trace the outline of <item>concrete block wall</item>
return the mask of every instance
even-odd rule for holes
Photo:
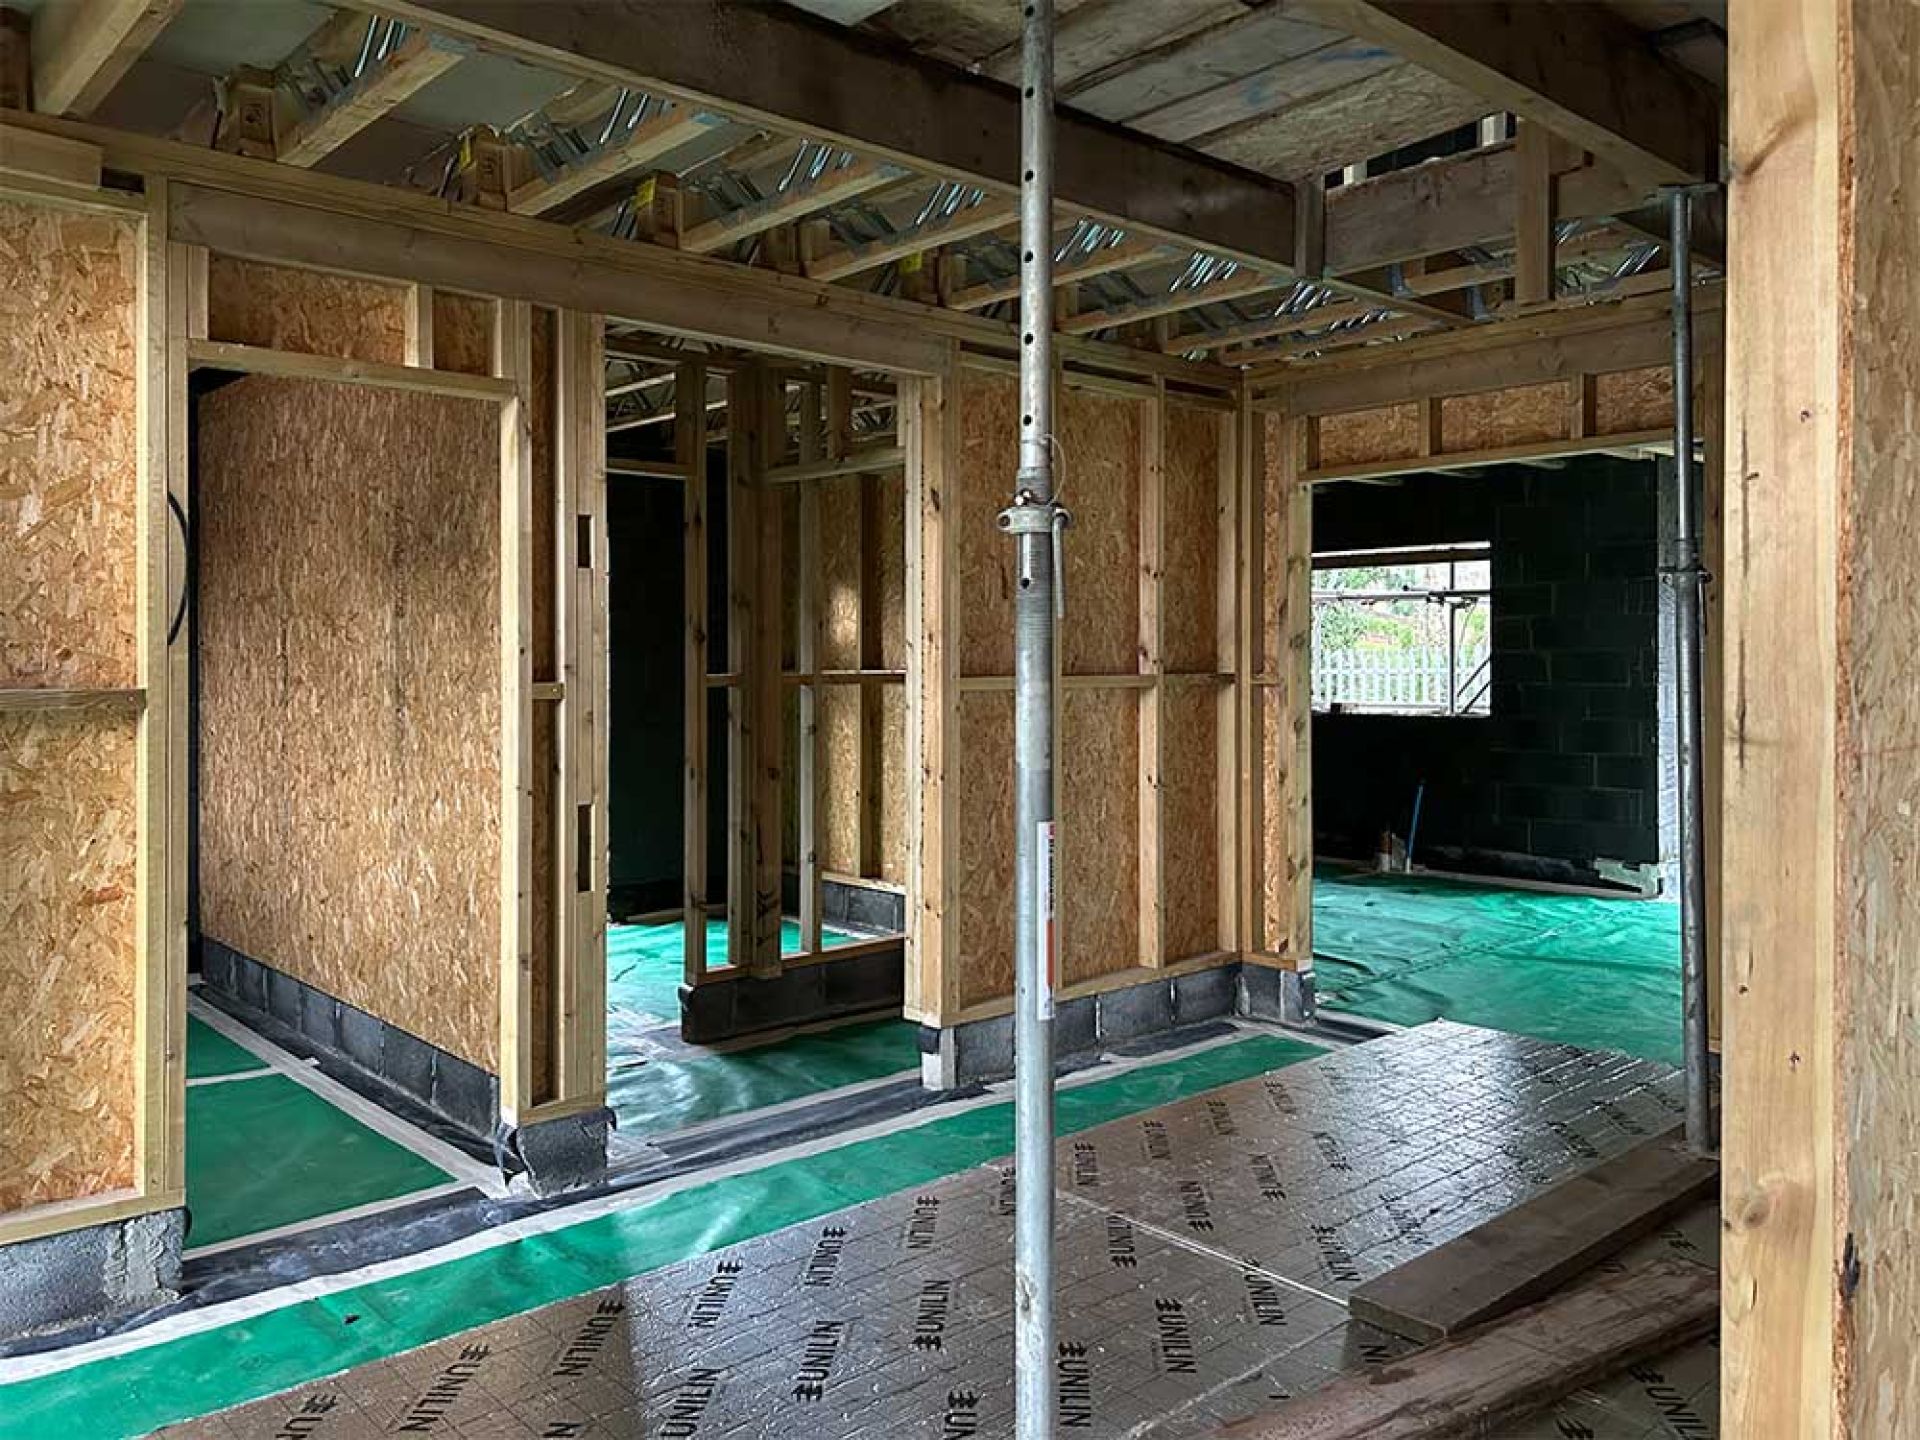
[[[1587,456],[1556,470],[1492,466],[1480,476],[1417,476],[1390,487],[1331,486],[1315,493],[1315,546],[1322,550],[1485,540],[1492,542],[1493,633],[1492,714],[1487,719],[1317,714],[1314,720],[1315,841],[1323,854],[1371,855],[1383,828],[1406,834],[1415,786],[1426,783],[1416,859],[1435,865],[1559,879],[1592,878],[1596,860],[1653,865],[1659,858],[1657,484],[1654,464]]]

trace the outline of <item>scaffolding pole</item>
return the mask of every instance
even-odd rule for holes
[[[1047,1440],[1053,1433],[1056,1393],[1053,1241],[1054,1049],[1053,1023],[1055,958],[1053,880],[1054,653],[1058,615],[1057,573],[1065,515],[1054,495],[1052,408],[1053,0],[1029,0],[1024,9],[1022,97],[1020,429],[1013,502],[998,518],[1016,546],[1015,643],[1015,1027],[1016,1211],[1014,1258],[1016,1440]]]
[[[1691,189],[1676,186],[1668,193],[1672,284],[1675,525],[1665,577],[1674,590],[1675,662],[1674,694],[1678,736],[1676,762],[1679,821],[1685,1107],[1687,1145],[1700,1153],[1711,1153],[1716,1147],[1709,1087],[1707,974],[1705,960],[1705,865],[1702,823],[1704,808],[1701,659],[1703,644],[1702,572],[1697,517],[1698,497],[1694,475],[1693,372],[1691,281]]]

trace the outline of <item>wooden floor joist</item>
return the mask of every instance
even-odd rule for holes
[[[1388,1369],[1346,1376],[1311,1394],[1225,1426],[1217,1433],[1221,1440],[1431,1440],[1508,1433],[1502,1427],[1534,1413],[1579,1388],[1712,1332],[1719,1315],[1718,1275],[1713,1269],[1676,1258],[1664,1258],[1614,1274],[1601,1276],[1497,1324],[1399,1360]]]

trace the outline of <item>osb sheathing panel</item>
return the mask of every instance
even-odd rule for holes
[[[207,289],[209,339],[294,352],[403,365],[406,359],[408,288],[401,285],[240,260],[216,254],[209,258]]]
[[[1318,465],[1328,467],[1378,460],[1419,457],[1423,443],[1421,406],[1412,402],[1374,409],[1322,416],[1311,422],[1316,426]]]
[[[880,767],[881,793],[879,846],[881,878],[904,886],[908,877],[910,811],[906,751],[907,695],[905,685],[887,684],[880,687],[882,725]]]
[[[436,291],[433,298],[433,367],[439,370],[487,377],[493,373],[494,325],[497,306],[492,300]]]
[[[819,663],[823,669],[851,670],[860,667],[860,571],[861,549],[859,476],[819,482],[820,580],[821,585]]]
[[[996,516],[1007,504],[1017,463],[1018,397],[1016,381],[1001,375],[962,369],[958,384],[960,437],[957,553],[958,557],[959,661],[963,676],[1011,676],[1013,667],[1013,545],[997,526]]]
[[[1225,658],[1218,655],[1218,585],[1222,419],[1218,412],[1188,406],[1168,405],[1165,425],[1163,637],[1164,668],[1173,673],[1214,672]],[[1137,614],[1137,598],[1128,607],[1128,616]],[[1070,590],[1069,605],[1077,603]]]
[[[499,411],[486,402],[250,377],[207,396],[200,406],[201,908],[206,934],[490,1071],[496,1070],[499,927]]]
[[[1056,850],[1061,936],[1061,970],[1064,983],[1070,984],[1137,966],[1140,959],[1139,865],[1138,692],[1127,690],[1068,690],[1061,705],[1059,804]]]
[[[1566,438],[1570,432],[1572,400],[1567,382],[1548,383],[1446,397],[1438,401],[1440,449],[1448,453],[1487,450]]]
[[[137,719],[127,716],[43,712],[0,714],[0,961],[0,992],[6,999],[0,1046],[0,1212],[129,1187],[134,1183],[134,1009],[137,911],[136,894]]]
[[[1594,377],[1595,431],[1599,434],[1619,434],[1671,426],[1673,418],[1673,387],[1670,367],[1662,367],[1600,374]]]
[[[139,227],[128,220],[0,202],[0,687],[127,688],[137,684],[135,567],[138,446],[137,411]]]
[[[816,844],[819,862],[824,869],[843,875],[857,875],[860,867],[859,836],[861,801],[858,758],[861,721],[860,686],[849,684],[836,684],[819,687],[816,715],[820,791],[817,810]]]
[[[1218,761],[1216,747],[1219,695],[1211,686],[1169,687],[1163,698],[1163,770],[1162,825],[1168,841],[1164,846],[1166,953],[1170,962],[1219,950]]]
[[[1068,674],[1129,674],[1137,672],[1139,656],[1141,412],[1143,401],[1064,386],[1060,398],[1061,448],[1067,459],[1063,500],[1072,512],[1073,524],[1065,545],[1066,591],[1072,606],[1071,622],[1061,629],[1062,666]]]
[[[1013,986],[1013,700],[1008,692],[963,692],[959,699],[958,777],[960,854],[956,890],[962,1006],[1012,995]]]
[[[870,541],[878,548],[879,615],[872,620],[879,625],[879,662],[883,668],[902,670],[906,667],[906,629],[905,480],[903,472],[895,471],[869,479],[877,494],[875,510],[879,531]]]

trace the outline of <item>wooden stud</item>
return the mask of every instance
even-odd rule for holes
[[[630,212],[635,238],[673,249],[679,249],[684,225],[684,195],[678,176],[671,172],[657,172],[642,179],[635,187],[630,200]]]
[[[900,430],[908,453],[906,478],[908,641],[908,757],[915,774],[910,812],[906,1013],[933,1027],[955,1024],[962,1007],[958,948],[957,869],[960,857],[957,796],[948,781],[958,767],[960,682],[958,645],[957,459],[960,447],[957,395],[958,355],[952,351],[941,377],[901,379]]]
[[[701,358],[681,362],[675,380],[675,456],[684,477],[683,502],[684,627],[683,708],[684,748],[683,767],[683,908],[685,984],[700,984],[706,973],[706,920],[708,901],[708,628],[709,624],[707,499],[706,368]]]
[[[500,584],[501,781],[499,898],[501,926],[500,983],[500,1107],[503,1124],[513,1125],[534,1106],[531,1019],[532,961],[532,782],[530,597],[532,581],[532,309],[525,301],[502,301],[497,304],[494,332],[494,373],[514,387],[502,413]]]
[[[1523,120],[1519,125],[1516,149],[1515,242],[1514,302],[1519,305],[1542,305],[1555,297],[1554,272],[1555,251],[1552,159],[1553,135],[1538,124]]]
[[[801,952],[808,955],[822,951],[822,889],[819,858],[820,787],[819,742],[819,685],[816,678],[801,683],[798,698],[798,737],[795,791],[798,815]],[[819,664],[822,626],[820,497],[817,486],[802,486],[797,497],[797,571],[795,660],[798,670],[811,676]],[[822,385],[814,380],[800,386],[799,452],[802,463],[819,457],[826,445]]]
[[[781,936],[784,908],[784,829],[785,711],[782,666],[784,620],[783,585],[784,516],[780,498],[765,485],[764,474],[786,450],[784,387],[776,374],[763,368],[759,371],[757,403],[763,415],[749,449],[758,533],[755,543],[757,582],[753,592],[752,639],[741,673],[753,712],[754,759],[739,781],[751,784],[752,850],[752,957],[748,967],[757,976],[775,976],[781,971]]]
[[[1240,829],[1239,686],[1230,682],[1220,688],[1216,718],[1216,825],[1218,904],[1218,932],[1222,948],[1238,953]],[[1215,670],[1232,678],[1236,675],[1240,645],[1238,613],[1241,582],[1237,567],[1240,544],[1238,415],[1230,411],[1217,417],[1218,434]]]
[[[1163,804],[1164,744],[1164,676],[1163,629],[1166,391],[1162,380],[1141,408],[1140,445],[1140,498],[1139,673],[1148,682],[1140,697],[1138,774],[1139,810],[1140,966],[1156,969],[1166,963],[1166,924]]]
[[[1282,689],[1283,720],[1279,735],[1283,768],[1278,778],[1276,813],[1269,817],[1267,867],[1279,867],[1283,877],[1282,904],[1268,918],[1269,935],[1280,925],[1272,950],[1296,972],[1312,970],[1312,919],[1311,608],[1312,558],[1311,489],[1304,481],[1307,425],[1290,418],[1282,422],[1274,502],[1284,507],[1284,521],[1278,533],[1285,548],[1284,583],[1278,601],[1274,662]]]
[[[1239,881],[1236,948],[1243,958],[1260,949],[1265,935],[1265,817],[1264,693],[1254,683],[1266,666],[1265,565],[1266,495],[1265,416],[1253,408],[1249,392],[1243,388],[1239,413],[1233,418],[1239,543],[1233,555],[1236,573],[1234,727],[1237,761],[1234,774]]]

